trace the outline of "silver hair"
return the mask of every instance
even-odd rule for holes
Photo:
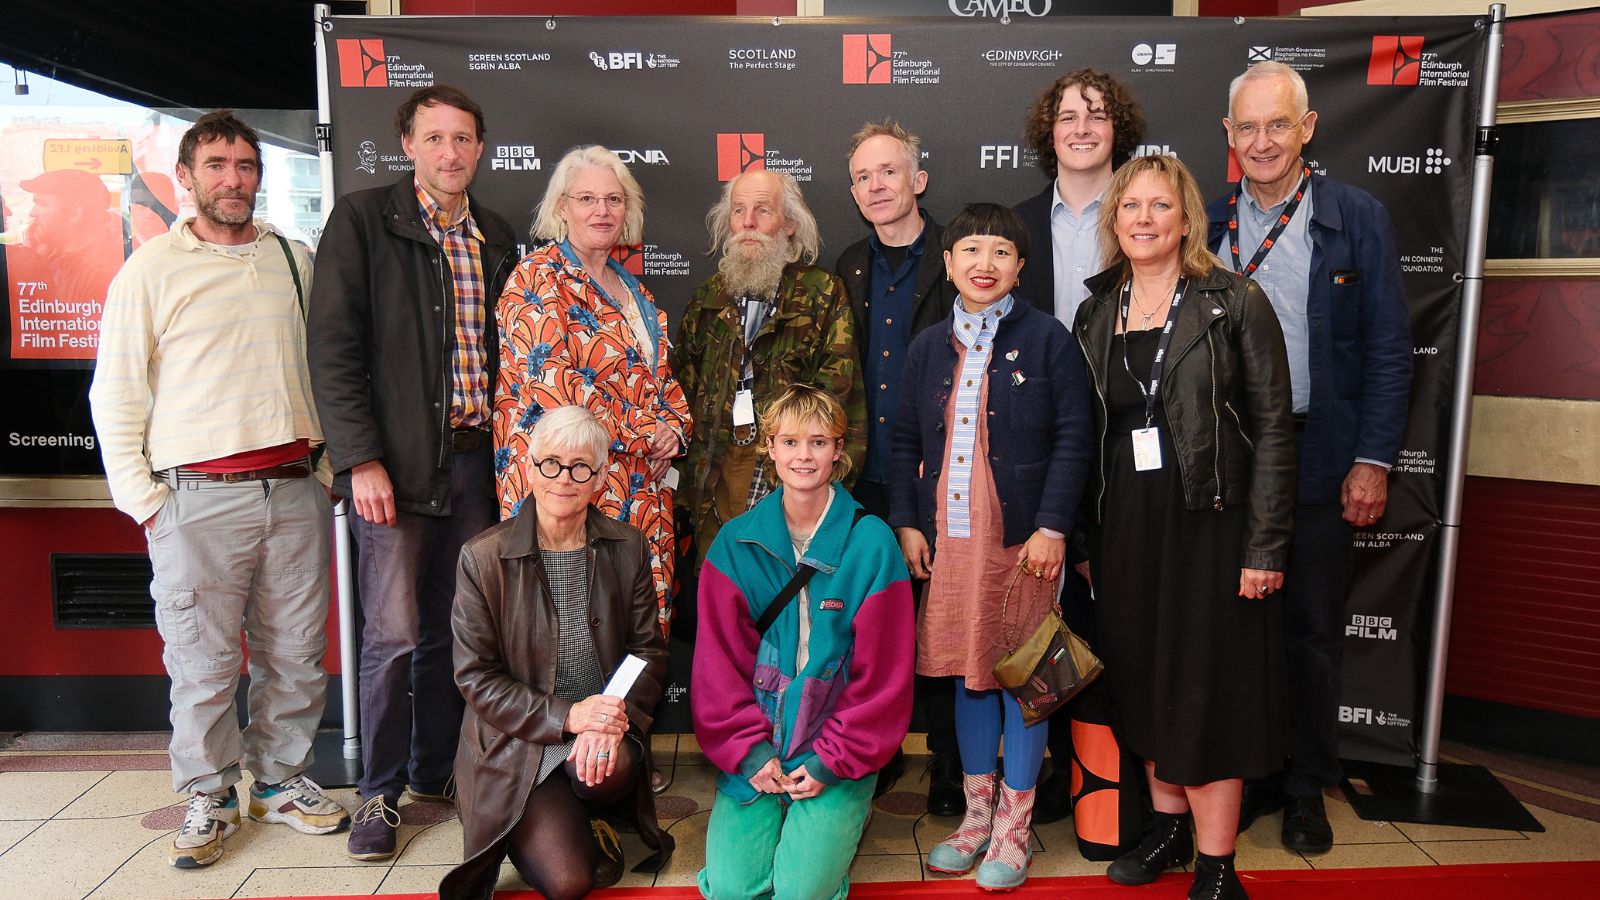
[[[545,411],[534,425],[529,442],[529,456],[536,461],[543,458],[548,451],[558,448],[578,451],[585,454],[585,458],[598,472],[605,468],[612,439],[606,428],[586,406],[566,405]]]
[[[626,201],[624,220],[618,240],[620,245],[634,245],[641,242],[644,223],[645,204],[641,186],[618,156],[601,145],[585,145],[570,150],[555,167],[543,198],[536,208],[530,236],[536,242],[548,240],[563,241],[567,236],[567,224],[560,214],[561,202],[579,171],[587,166],[610,170],[621,184]]]
[[[1296,114],[1303,117],[1309,110],[1308,92],[1303,78],[1298,71],[1287,65],[1276,61],[1267,60],[1256,63],[1232,80],[1229,87],[1228,98],[1228,116],[1232,116],[1234,103],[1237,95],[1245,82],[1276,77],[1285,78],[1290,82]]]
[[[799,262],[810,265],[817,260],[820,250],[820,234],[816,220],[806,203],[798,183],[791,174],[767,170],[758,170],[778,179],[782,187],[784,221],[795,226],[794,234],[788,237],[787,259],[790,263]],[[725,183],[719,202],[707,212],[706,223],[711,240],[709,253],[714,254],[722,250],[731,234],[731,194],[739,180],[753,173],[747,171]]]
[[[882,136],[889,137],[900,143],[906,155],[908,166],[906,171],[908,175],[914,177],[920,170],[921,138],[908,131],[894,118],[886,118],[882,122],[865,124],[853,137],[846,159],[847,165],[847,173],[853,177],[853,173],[848,172],[848,165],[863,143],[875,137]]]

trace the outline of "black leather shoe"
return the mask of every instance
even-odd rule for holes
[[[1288,849],[1309,853],[1324,853],[1331,850],[1333,834],[1326,813],[1323,796],[1319,793],[1312,795],[1291,795],[1286,797],[1282,834],[1283,845]]]
[[[1156,813],[1154,826],[1136,848],[1113,861],[1107,870],[1107,878],[1119,884],[1134,886],[1146,884],[1155,880],[1163,871],[1186,865],[1195,858],[1195,846],[1190,812],[1179,815]]]
[[[875,799],[882,796],[891,790],[903,773],[905,765],[903,751],[898,749],[889,762],[885,764],[879,772],[873,795]]]
[[[1217,857],[1200,854],[1195,861],[1195,877],[1187,896],[1189,900],[1249,900],[1237,875],[1234,856]]]
[[[1057,769],[1038,785],[1032,820],[1034,824],[1049,824],[1069,817],[1072,813],[1071,778],[1068,772]]]
[[[966,800],[964,792],[960,765],[954,757],[942,754],[935,754],[931,758],[927,768],[928,785],[927,808],[929,814],[942,817],[963,816],[966,811]]]
[[[1283,796],[1276,784],[1246,782],[1243,789],[1238,827],[1237,831],[1241,834],[1248,830],[1259,817],[1276,812],[1283,807]]]

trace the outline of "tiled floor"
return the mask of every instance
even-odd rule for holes
[[[345,835],[314,837],[246,820],[221,861],[202,870],[179,871],[167,866],[167,847],[182,818],[181,799],[171,794],[162,735],[24,735],[0,743],[0,897],[30,900],[122,900],[430,892],[460,855],[460,827],[449,807],[402,801],[401,853],[386,863],[360,863],[345,857]],[[1528,805],[1547,831],[1528,833],[1361,821],[1341,798],[1330,793],[1327,803],[1338,843],[1329,854],[1308,856],[1283,850],[1277,839],[1275,817],[1259,822],[1239,840],[1238,863],[1242,870],[1433,865],[1505,862],[1600,860],[1600,783],[1591,772],[1562,764],[1544,781],[1522,761],[1506,759],[1504,779],[1516,789],[1527,787],[1568,812]],[[909,775],[879,803],[851,872],[855,882],[935,879],[922,868],[923,854],[955,824],[923,815],[925,785],[916,782],[923,745],[918,734],[907,740]],[[624,885],[691,885],[703,858],[705,829],[712,797],[712,770],[690,735],[656,736],[657,758],[672,782],[659,803],[662,819],[679,844],[666,870],[655,876],[626,875]],[[1105,863],[1085,861],[1077,852],[1070,820],[1036,828],[1033,876],[1090,875],[1103,872]],[[646,855],[636,836],[622,836],[631,862]],[[524,886],[508,865],[501,874],[504,889]],[[353,790],[332,792],[347,807],[356,806]]]

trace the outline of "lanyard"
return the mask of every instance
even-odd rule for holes
[[[1242,190],[1242,182],[1237,186],[1228,204],[1228,231],[1234,271],[1239,275],[1251,275],[1266,257],[1291,220],[1305,196],[1311,172],[1309,166],[1305,166],[1296,192],[1264,239],[1247,266],[1241,267],[1241,254],[1239,241],[1238,206]]]
[[[1128,324],[1130,313],[1131,280],[1124,284],[1120,309],[1123,335],[1122,356],[1125,369],[1138,385],[1144,397],[1146,406],[1146,428],[1151,427],[1167,352],[1176,320],[1176,312],[1185,294],[1186,280],[1180,277],[1157,346],[1148,387],[1138,377],[1133,375],[1127,353]]]
[[[741,345],[741,359],[739,365],[739,387],[744,388],[752,386],[754,377],[752,356],[750,349],[752,342],[764,323],[769,311],[767,301],[758,297],[746,296],[735,301],[740,304],[740,317],[743,334]]]

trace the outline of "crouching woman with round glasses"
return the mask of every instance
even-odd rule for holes
[[[611,441],[606,428],[584,407],[564,406],[545,412],[531,433],[529,495],[519,514],[473,538],[462,548],[453,616],[455,676],[467,704],[457,754],[458,807],[464,835],[464,862],[445,876],[439,891],[442,900],[489,897],[506,855],[526,882],[547,898],[575,898],[620,879],[623,862],[614,831],[600,817],[604,812],[633,820],[643,841],[663,860],[672,850],[671,838],[660,831],[647,778],[650,762],[646,735],[666,677],[667,651],[659,628],[648,546],[640,531],[603,514],[593,506]],[[630,653],[645,664],[625,696],[602,695],[608,679]]]
[[[719,531],[700,574],[699,617],[691,690],[693,726],[701,747],[719,771],[699,887],[706,898],[837,898],[848,894],[848,870],[869,812],[877,773],[902,743],[910,718],[914,634],[909,579],[895,538],[883,520],[860,514],[860,506],[838,483],[850,469],[849,457],[842,452],[849,421],[832,393],[797,383],[782,391],[763,416],[759,430],[781,487]],[[803,565],[815,570],[787,604],[773,608]],[[769,608],[781,609],[763,631],[760,627]]]

